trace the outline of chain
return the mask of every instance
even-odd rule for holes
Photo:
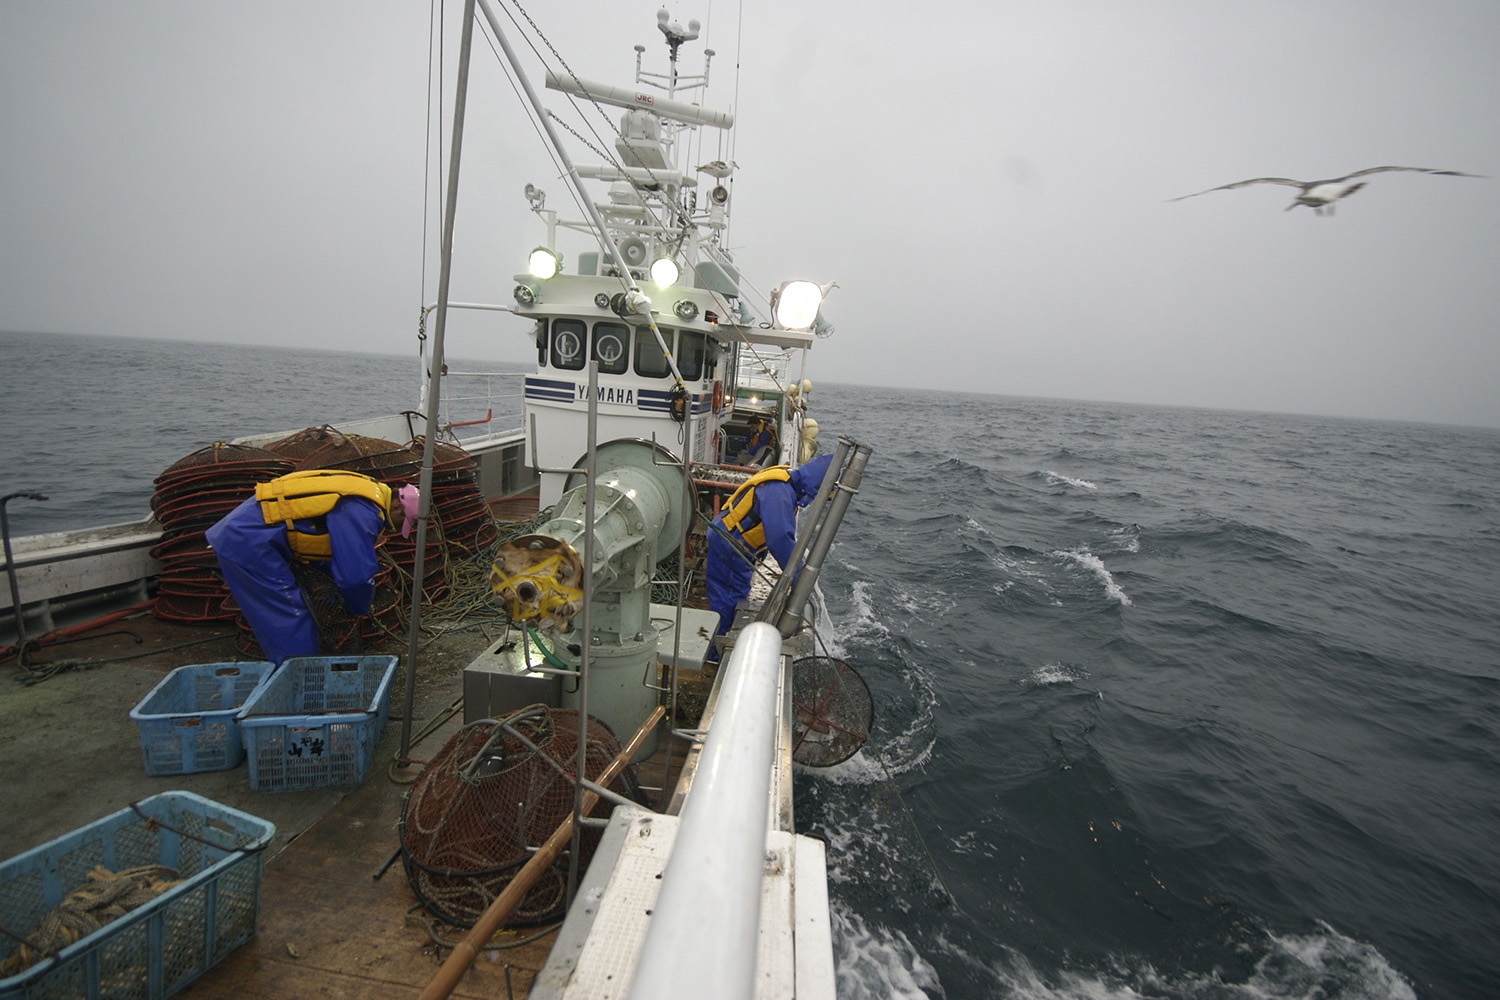
[[[587,95],[587,90],[580,79],[542,31],[518,0],[511,0],[511,4],[531,28],[568,74],[580,91]],[[618,138],[621,137],[607,111],[589,95],[588,99]],[[590,146],[591,150],[602,156],[612,165],[624,171],[620,164],[607,153],[602,153]],[[661,184],[649,167],[642,167],[660,188]],[[640,191],[640,186],[630,180],[633,187]],[[556,115],[549,112],[549,116],[557,120]],[[570,128],[575,136],[579,134]]]

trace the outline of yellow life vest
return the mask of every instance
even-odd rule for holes
[[[301,560],[327,560],[332,557],[328,534],[297,530],[295,520],[322,518],[330,512],[340,499],[350,496],[365,498],[377,506],[386,524],[390,526],[391,488],[361,473],[332,470],[305,470],[289,474],[256,486],[256,495],[266,524],[285,523],[291,552]]]
[[[722,520],[724,527],[729,530],[739,529],[741,537],[752,550],[758,553],[765,548],[764,525],[758,517],[752,518],[751,514],[754,503],[754,489],[762,483],[773,481],[786,482],[790,480],[789,466],[782,465],[768,468],[754,474],[738,487],[726,502]]]

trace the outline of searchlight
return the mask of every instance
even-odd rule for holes
[[[670,257],[662,256],[653,261],[650,268],[650,274],[653,281],[658,287],[666,288],[675,284],[680,276],[680,268],[676,261]]]
[[[783,283],[772,296],[772,312],[777,326],[790,330],[809,330],[816,322],[823,298],[823,290],[817,283],[804,280],[794,280]]]
[[[538,247],[530,253],[528,260],[528,273],[541,280],[547,280],[555,276],[561,269],[561,259],[555,252],[545,247]]]

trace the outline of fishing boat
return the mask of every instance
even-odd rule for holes
[[[589,112],[613,111],[607,162],[577,166],[489,0],[465,4],[438,295],[422,309],[417,410],[304,430],[260,427],[210,451],[206,465],[297,438],[370,460],[365,442],[400,442],[405,459],[353,466],[387,479],[419,481],[423,499],[402,597],[408,641],[359,632],[358,654],[394,650],[403,660],[391,683],[389,761],[352,788],[233,795],[234,805],[281,827],[267,862],[258,936],[224,957],[155,971],[140,995],[375,995],[421,986],[423,995],[567,997],[691,995],[832,997],[836,991],[823,841],[798,833],[792,795],[795,763],[816,766],[847,760],[869,730],[869,697],[848,665],[818,654],[818,573],[862,478],[871,448],[850,438],[820,441],[807,359],[817,339],[833,331],[822,310],[831,283],[789,277],[763,295],[743,276],[725,237],[734,200],[733,113],[711,106],[712,49],[691,75],[679,62],[701,31],[660,11],[654,30],[667,49],[666,71],[651,71],[638,44],[634,81],[621,86],[548,71],[544,87]],[[200,650],[174,650],[199,606],[172,590],[177,615],[160,615],[179,563],[163,512],[194,508],[210,491],[195,461],[159,490],[156,515],[130,523],[12,539],[0,505],[8,588],[0,601],[18,671],[62,670],[56,645],[126,620],[163,631],[157,670],[195,663]],[[561,170],[565,191],[523,188],[538,231],[502,302],[450,301],[452,238],[473,34],[488,30]],[[518,822],[523,858],[478,858],[476,870],[509,869],[485,883],[482,908],[453,915],[432,887],[456,873],[417,822],[422,806],[441,810],[448,832],[469,822],[455,801],[506,767],[529,732],[519,719],[577,719],[577,759],[548,759],[567,779],[565,820],[554,828],[527,812]],[[726,635],[701,598],[704,544],[718,506],[764,469],[794,468],[830,453],[827,473],[800,520],[790,575],[763,561]],[[456,310],[510,314],[511,332],[535,345],[536,368],[522,377],[523,424],[455,438],[457,428],[490,416],[464,412],[498,375],[447,371],[443,337]],[[432,561],[464,557],[488,570],[477,578],[494,627],[456,639],[437,669],[420,630],[436,603],[429,586],[458,587]],[[523,935],[513,914],[539,877],[567,885],[552,927]],[[483,528],[460,532],[441,509],[445,461],[484,503]],[[43,959],[40,971],[132,961],[86,950],[108,927]],[[614,759],[590,782],[585,750],[596,722],[614,736]],[[458,793],[433,776],[451,746],[464,772]],[[184,772],[180,786],[223,794],[228,777]],[[18,938],[15,910],[7,910],[5,950]],[[419,733],[423,704],[447,706]],[[253,658],[253,638],[242,626],[236,647]],[[133,767],[133,747],[117,747],[120,768]],[[75,807],[129,807],[132,797]],[[694,153],[713,146],[721,154],[698,165]],[[485,736],[482,751],[464,751],[474,732]],[[399,858],[409,885],[387,874]]]

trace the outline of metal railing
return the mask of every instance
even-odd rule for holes
[[[524,418],[524,372],[450,371],[446,371],[442,401],[444,414],[443,424],[462,437],[521,426]]]
[[[728,659],[713,725],[700,754],[694,785],[684,805],[674,843],[628,996],[634,1000],[702,997],[707,983],[715,997],[748,1000],[755,994],[760,910],[771,802],[771,781],[778,723],[777,701],[782,658],[780,633],[768,623],[751,623],[744,628]]]

